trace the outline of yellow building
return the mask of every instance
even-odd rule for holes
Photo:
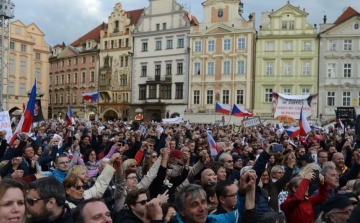
[[[288,95],[306,95],[318,92],[318,42],[316,25],[314,26],[306,22],[308,14],[303,8],[303,10],[288,3],[277,11],[262,13],[262,24],[260,28],[256,45],[255,85],[254,92],[255,96],[254,101],[254,115],[271,119],[271,112],[272,92],[276,92]]]
[[[24,104],[28,103],[28,93],[33,86],[35,78],[37,78],[37,91],[38,99],[41,99],[42,110],[44,118],[48,119],[49,87],[48,76],[49,68],[48,57],[49,59],[50,50],[49,45],[44,41],[45,34],[33,23],[29,25],[25,25],[21,21],[17,20],[11,23],[9,69],[10,71],[8,85],[8,92],[4,89],[4,95],[9,93],[9,101],[8,108],[10,115],[17,110],[22,110]],[[4,110],[7,108],[4,102]]]

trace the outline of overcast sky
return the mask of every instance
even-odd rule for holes
[[[15,5],[15,16],[14,20],[20,20],[26,25],[34,23],[44,32],[47,43],[53,46],[59,43],[65,42],[65,44],[69,44],[88,32],[103,22],[107,22],[107,18],[113,10],[115,3],[121,2],[124,10],[130,10],[148,7],[150,1],[146,0],[11,0]],[[353,6],[356,10],[360,11],[360,0],[291,0],[290,3],[295,6],[300,6],[301,10],[304,8],[309,13],[308,20],[310,24],[318,24],[323,23],[323,17],[325,13],[328,19],[327,23],[333,23],[342,13],[344,8],[348,6]],[[248,15],[252,12],[256,12],[257,28],[259,27],[261,19],[261,12],[276,10],[285,5],[288,0],[243,0],[244,6],[244,18],[248,20]],[[191,13],[198,18],[200,23],[203,18],[203,11],[201,3],[206,0],[177,0],[177,2],[184,5],[188,9],[191,5]]]

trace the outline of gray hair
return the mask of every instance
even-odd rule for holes
[[[224,152],[224,153],[221,154],[218,160],[218,161],[223,162],[224,162],[225,156],[230,155],[228,156],[232,156],[229,154]]]
[[[242,168],[240,172],[240,176],[242,176],[245,171],[250,170],[254,167],[251,166],[246,166]]]
[[[333,209],[327,213],[323,215],[323,217],[327,222],[329,219],[330,215],[331,215],[336,212],[339,212],[341,210],[337,208],[335,208]]]
[[[193,184],[189,184],[185,186],[180,190],[175,198],[175,205],[179,212],[185,209],[185,201],[188,196],[190,196],[190,199],[193,200],[202,195],[204,195],[205,201],[207,201],[207,195],[205,191],[203,190],[201,186]]]
[[[322,167],[321,173],[324,177],[326,180],[327,174],[327,170],[329,169],[334,170],[336,169],[332,166],[331,166],[330,162],[325,162]]]

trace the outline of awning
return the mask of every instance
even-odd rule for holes
[[[111,91],[99,91],[101,97],[104,101],[104,97],[108,97],[110,100],[111,102],[112,100],[112,95]]]

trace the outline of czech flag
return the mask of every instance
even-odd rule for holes
[[[11,145],[12,147],[14,142],[17,138],[18,133],[20,133],[24,120],[25,104],[23,104],[23,113],[19,122],[14,132],[13,131],[13,135],[9,143],[10,147]]]
[[[288,135],[290,138],[294,138],[300,134],[300,127],[291,127],[287,129],[285,129],[285,130]]]
[[[34,112],[36,100],[36,79],[35,79],[33,87],[31,91],[29,100],[27,104],[25,112],[23,114],[24,120],[20,132],[25,132],[25,133],[29,132],[30,129],[33,121],[34,116]]]
[[[308,132],[312,131],[311,130],[311,128],[306,118],[303,113],[303,107],[302,107],[300,115],[299,125],[300,127],[300,135],[302,136],[306,136]]]
[[[236,104],[234,104],[231,114],[232,115],[239,117],[242,117],[253,116],[253,113],[251,113],[244,109],[240,106]]]
[[[216,102],[215,112],[221,113],[225,115],[229,115],[230,114],[230,110],[231,110],[230,106],[228,105],[221,104]]]
[[[96,101],[98,99],[99,93],[97,92],[89,92],[91,93],[86,93],[82,94],[84,100],[89,100]]]
[[[211,155],[218,155],[216,154],[220,153],[221,148],[220,150],[220,148],[215,141],[209,132],[208,130],[207,135],[207,139],[209,144],[210,150]]]
[[[68,106],[68,110],[67,113],[65,117],[65,121],[67,122],[67,126],[69,126],[73,124],[73,120],[74,116],[71,108],[69,104]]]

